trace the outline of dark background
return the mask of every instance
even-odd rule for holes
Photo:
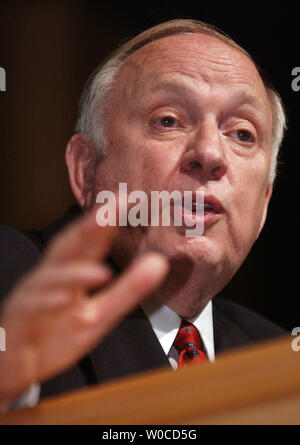
[[[120,42],[161,21],[176,18],[193,18],[209,22],[222,29],[253,55],[255,60],[264,68],[282,97],[287,110],[289,130],[284,141],[280,158],[279,172],[270,206],[268,219],[262,234],[241,269],[223,292],[224,296],[254,309],[289,330],[300,325],[299,274],[298,267],[299,259],[299,129],[300,94],[291,90],[292,68],[300,65],[300,1],[261,2],[185,1],[134,2],[72,1],[12,1],[0,1],[0,66],[5,68],[7,77],[6,92],[0,92],[1,152],[0,196],[1,222],[22,229],[43,227],[61,215],[73,201],[64,164],[64,149],[72,133],[76,117],[78,100],[85,80],[102,59]]]

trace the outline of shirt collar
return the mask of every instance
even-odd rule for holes
[[[151,324],[154,331],[166,355],[168,355],[176,336],[181,323],[181,317],[166,305],[157,303],[151,299],[149,299],[142,303],[142,307]],[[192,322],[198,330],[200,334],[209,359],[209,360],[213,361],[215,357],[213,334],[212,302],[210,300],[201,313],[187,321]]]

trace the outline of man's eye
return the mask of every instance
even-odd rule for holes
[[[233,133],[235,133],[237,138],[242,142],[253,142],[253,137],[251,133],[249,131],[245,130],[238,130]]]
[[[175,118],[168,116],[161,118],[157,120],[158,123],[164,127],[171,128],[169,127],[174,127],[176,125],[176,121]]]

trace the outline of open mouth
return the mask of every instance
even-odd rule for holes
[[[200,214],[211,212],[215,213],[214,211],[214,207],[210,204],[207,203],[201,204],[197,202],[192,202],[192,205],[190,209],[190,206],[185,206],[186,209],[187,207],[190,211],[191,209],[193,213]]]
[[[195,193],[192,197],[192,202],[184,203],[184,209],[186,209],[196,215],[217,214],[221,213],[223,210],[223,208],[220,202],[215,197],[211,195],[207,196],[200,196],[196,197]]]
[[[197,229],[197,233],[195,236],[201,236],[204,232],[208,228],[219,220],[221,215],[219,214],[223,213],[224,209],[219,200],[214,195],[206,195],[198,193],[191,193],[188,195],[183,196],[190,199],[183,199],[183,201],[178,202],[173,206],[174,224],[176,226],[180,226],[186,229],[191,228]],[[189,234],[188,236],[194,236],[193,234]]]

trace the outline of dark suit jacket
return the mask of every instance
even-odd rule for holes
[[[73,389],[81,388],[87,385],[105,382],[120,377],[146,371],[160,367],[171,367],[147,318],[140,307],[134,311],[130,314],[93,350],[78,363],[61,374],[42,384],[41,397],[57,395]],[[5,295],[19,276],[31,268],[39,259],[41,252],[55,233],[69,222],[78,216],[80,212],[77,206],[73,206],[63,218],[41,231],[31,231],[23,234],[15,230],[4,226],[0,226],[0,240],[1,244],[0,265],[0,297]],[[216,355],[222,351],[242,346],[284,334],[283,330],[259,315],[239,305],[216,297],[213,301],[213,316],[215,349]]]

